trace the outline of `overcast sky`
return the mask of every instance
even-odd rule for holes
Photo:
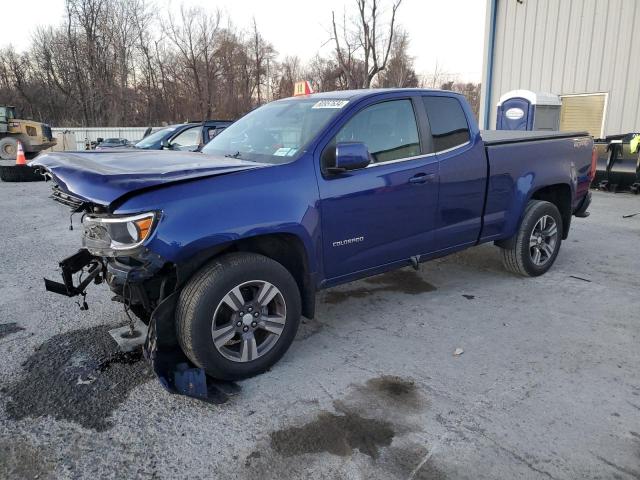
[[[417,73],[430,73],[437,63],[442,70],[459,75],[460,80],[481,81],[485,10],[485,0],[404,0],[398,12],[398,22],[409,34],[411,42],[410,52],[415,59]],[[166,10],[170,4],[174,8],[182,3],[189,6],[199,6],[213,10],[220,8],[239,28],[248,28],[254,15],[263,36],[273,44],[280,55],[297,55],[304,60],[311,58],[318,52],[326,54],[330,52],[331,44],[321,47],[330,39],[331,9],[339,16],[343,10],[353,11],[354,0],[274,0],[270,1],[254,0],[155,0],[159,10]],[[1,0],[3,25],[0,31],[0,45],[12,44],[20,50],[28,47],[32,33],[38,25],[58,24],[64,18],[64,0],[41,0],[17,1]]]

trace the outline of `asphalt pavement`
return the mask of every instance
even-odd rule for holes
[[[319,293],[316,319],[305,320],[291,349],[269,373],[238,383],[239,392],[218,406],[165,392],[139,354],[120,355],[106,331],[127,321],[124,313],[105,286],[91,288],[87,297],[89,311],[81,311],[75,300],[44,292],[42,277],[57,277],[57,262],[79,248],[79,229],[69,230],[69,209],[50,200],[48,183],[0,184],[0,478],[74,479],[78,478],[397,479],[640,479],[640,254],[640,215],[622,219],[623,214],[640,212],[640,196],[595,192],[590,218],[574,220],[569,239],[563,243],[556,265],[544,276],[532,279],[515,277],[503,270],[497,247],[486,245],[422,265],[420,273],[408,268]]]

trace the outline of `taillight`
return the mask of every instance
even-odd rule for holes
[[[597,151],[595,147],[593,147],[592,154],[591,168],[589,174],[590,181],[591,181],[595,178],[597,165]]]

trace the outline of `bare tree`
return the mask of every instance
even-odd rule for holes
[[[262,36],[259,32],[255,18],[254,17],[250,45],[250,51],[254,64],[255,89],[257,97],[258,104],[261,104],[263,100],[262,89],[268,83],[266,67],[274,60],[276,52],[272,45],[264,40]]]
[[[390,58],[386,69],[378,74],[377,86],[386,88],[393,87],[398,87],[402,88],[411,87],[417,87],[419,83],[414,67],[414,59],[408,53],[409,40],[407,32],[400,30],[394,37]]]
[[[433,71],[422,76],[420,83],[421,88],[430,88],[434,89],[441,88],[441,85],[447,82],[454,81],[456,80],[456,75],[447,71],[436,59],[436,62]]]
[[[295,82],[302,77],[302,66],[300,60],[297,56],[288,56],[280,63],[277,74],[278,76],[277,82],[278,82],[275,92],[276,98],[283,98],[291,96],[293,94]]]
[[[153,125],[205,118],[237,118],[265,101],[292,95],[294,82],[308,78],[315,92],[372,86],[398,87],[415,86],[418,82],[411,57],[408,53],[409,36],[396,25],[396,13],[401,1],[389,0],[384,10],[380,5],[383,0],[356,0],[352,13],[344,12],[341,22],[332,11],[332,54],[328,56],[317,55],[306,64],[296,57],[284,55],[279,59],[272,45],[261,33],[255,19],[247,30],[237,28],[218,11],[182,7],[177,14],[161,17],[151,0],[65,0],[66,16],[59,26],[37,29],[28,52],[20,53],[9,47],[0,50],[0,104],[10,104],[38,120],[64,126]],[[476,84],[445,83],[456,78],[436,64],[435,72],[421,79],[422,85],[436,88],[442,86],[462,91],[473,102],[478,90]]]
[[[332,10],[332,27],[336,58],[347,80],[349,88],[369,88],[377,74],[386,68],[394,38],[396,14],[402,0],[396,0],[391,6],[391,14],[386,28],[379,25],[381,20],[377,0],[356,0],[358,12],[351,30],[346,24],[346,13],[343,17],[343,23],[339,30],[334,13]]]

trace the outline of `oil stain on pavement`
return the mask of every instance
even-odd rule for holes
[[[9,399],[6,408],[9,417],[17,420],[29,417],[51,416],[59,420],[73,421],[84,427],[102,431],[112,427],[109,417],[116,408],[125,401],[132,389],[151,379],[153,375],[147,363],[142,361],[142,352],[122,353],[108,333],[111,326],[104,325],[56,335],[39,346],[23,365],[24,373],[20,380],[1,390]]]
[[[284,456],[291,456],[309,453],[326,452],[342,456],[350,456],[355,448],[362,453],[374,458],[378,458],[378,447],[383,446],[389,446],[395,434],[392,424],[383,420],[370,419],[362,417],[355,413],[339,415],[328,412],[320,412],[316,419],[300,427],[291,427],[271,433],[271,446],[275,451]]]
[[[24,328],[19,326],[17,323],[13,322],[10,323],[0,324],[0,339],[11,334],[19,332],[24,330]]]
[[[269,437],[271,450],[279,455],[261,455],[259,450],[250,453],[246,458],[245,467],[257,473],[268,466],[273,478],[285,477],[292,465],[291,457],[307,454],[318,455],[325,453],[343,457],[350,457],[357,451],[371,459],[369,467],[379,473],[386,472],[389,478],[406,478],[440,480],[446,478],[446,474],[435,465],[425,446],[413,442],[403,434],[416,430],[414,414],[422,413],[430,404],[412,379],[388,375],[383,375],[352,386],[342,398],[333,400],[335,412],[321,410],[308,422],[291,426],[272,432]]]
[[[396,408],[405,405],[414,408],[425,405],[414,383],[410,380],[394,376],[381,376],[369,380],[363,385],[354,385],[352,392],[343,399],[335,400],[334,404],[337,414],[325,411],[321,411],[314,420],[300,427],[295,426],[276,431],[271,434],[271,445],[274,450],[284,456],[289,456],[308,453],[328,452],[337,455],[348,456],[356,449],[373,458],[377,458],[379,447],[389,446],[398,429],[380,409]]]
[[[394,404],[394,406],[402,406],[416,409],[424,406],[426,403],[412,380],[406,379],[397,376],[385,375],[368,380],[363,387],[355,387],[361,392],[370,392],[377,395],[382,400],[386,400]]]
[[[437,290],[435,286],[426,281],[414,270],[400,269],[366,279],[362,282],[372,285],[371,287],[362,287],[346,290],[331,290],[326,292],[324,298],[324,302],[332,305],[339,304],[351,298],[364,298],[370,295],[380,292],[397,292],[410,295],[414,295],[431,292]]]

